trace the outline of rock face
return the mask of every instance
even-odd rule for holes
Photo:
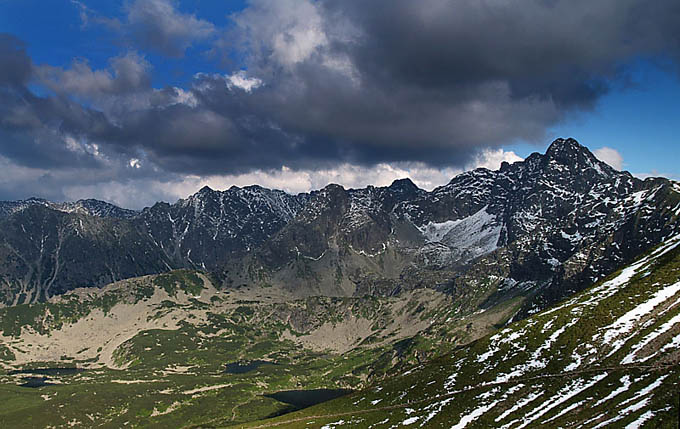
[[[73,203],[54,203],[39,199],[0,203],[0,301],[7,305],[35,301],[79,287],[104,285],[117,280],[181,268],[213,269],[229,258],[241,255],[258,246],[292,219],[307,199],[307,195],[292,196],[281,191],[252,186],[244,188],[233,187],[223,193],[206,187],[190,197],[175,204],[159,203],[140,212],[123,209],[101,201],[83,200]]]
[[[408,179],[396,181],[391,186],[347,190],[335,184],[309,194],[292,195],[255,186],[218,192],[207,188],[175,204],[159,203],[138,213],[81,200],[61,206],[41,200],[0,203],[0,279],[6,304],[25,302],[85,285],[98,286],[115,279],[183,267],[212,271],[229,286],[277,284],[300,296],[394,295],[411,288],[430,287],[456,295],[461,305],[484,306],[520,295],[526,302],[523,314],[529,314],[602,278],[679,229],[680,184],[664,179],[639,180],[596,159],[589,150],[572,139],[557,139],[544,154],[534,153],[521,163],[505,164],[497,171],[479,169],[462,174],[430,192],[419,189]],[[81,274],[65,276],[64,271]]]
[[[270,190],[255,185],[242,188],[234,187],[222,192],[205,187],[195,194],[172,205],[165,203],[157,203],[153,207],[144,209],[133,222],[139,230],[148,235],[158,245],[160,252],[177,266],[197,268],[207,270],[213,269],[228,258],[239,256],[250,251],[260,245],[295,217],[307,200],[308,196],[304,194],[294,196],[278,190]]]
[[[572,139],[559,139],[552,143],[545,155],[533,154],[524,161],[509,165],[505,163],[499,171],[477,170],[463,174],[419,200],[403,203],[396,211],[399,216],[412,222],[437,249],[433,251],[426,246],[418,250],[424,263],[445,268],[457,263],[471,262],[464,274],[453,281],[454,285],[474,284],[485,272],[503,279],[501,289],[525,288],[534,290],[536,309],[594,282],[678,230],[678,205],[680,196],[678,184],[664,179],[639,180],[624,172],[619,172],[595,158],[591,152]]]
[[[103,285],[119,279],[168,270],[170,264],[150,237],[138,231],[130,221],[57,211],[41,205],[31,205],[23,210],[0,222],[0,292],[5,305],[43,300],[53,295],[60,294],[77,287]]]

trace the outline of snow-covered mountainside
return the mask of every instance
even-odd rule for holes
[[[680,236],[676,235],[635,262],[569,299],[460,349],[347,397],[268,422],[277,427],[304,427],[313,420],[315,427],[356,427],[385,428],[392,427],[465,428],[500,427],[510,429],[541,427],[603,428],[608,427],[675,427],[680,409],[677,399],[680,377]]]

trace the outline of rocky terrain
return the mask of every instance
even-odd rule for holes
[[[158,247],[151,237],[139,231],[130,221],[119,219],[58,211],[42,205],[31,205],[0,222],[0,296],[6,305],[43,301],[54,295],[58,295],[78,287],[100,286],[120,279],[170,270],[172,261],[158,251]]]
[[[294,196],[253,186],[220,192],[205,188],[194,195],[173,205],[159,203],[140,212],[134,212],[92,200],[58,204],[36,199],[0,203],[0,256],[0,294],[5,305],[39,301],[75,288],[103,286],[117,280],[182,268],[213,269],[231,256],[243,254],[260,244],[292,218],[307,196]]]
[[[486,306],[518,295],[527,299],[521,315],[530,314],[595,282],[670,235],[679,231],[680,184],[664,179],[638,180],[628,173],[617,171],[595,158],[590,151],[573,140],[556,140],[544,155],[535,153],[522,162],[503,165],[499,171],[480,169],[459,175],[446,185],[425,193],[406,179],[384,188],[346,189],[331,185],[312,196],[296,217],[250,255],[229,264],[225,277],[228,284],[277,284],[299,294],[319,294],[345,296],[391,296],[406,290],[425,287],[446,292],[472,306]]]
[[[174,266],[212,270],[229,259],[240,256],[255,249],[292,220],[310,197],[305,194],[294,196],[278,190],[269,190],[256,185],[243,188],[234,187],[222,192],[205,187],[195,194],[174,204],[158,203],[142,211],[133,222],[136,228],[152,239],[158,247],[157,251],[173,261]]]

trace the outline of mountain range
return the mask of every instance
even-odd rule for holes
[[[669,404],[677,388],[679,305],[680,184],[664,178],[640,179],[610,167],[573,139],[556,139],[547,150],[496,170],[478,169],[455,176],[449,183],[427,192],[405,178],[386,186],[346,189],[338,185],[296,195],[255,186],[217,191],[206,187],[174,204],[160,203],[136,212],[93,199],[61,204],[38,199],[0,203],[0,403],[0,423],[10,427],[224,427],[228,426],[283,427],[451,427],[596,426],[665,423],[678,409]],[[312,398],[353,392],[348,396],[299,411],[311,403],[280,399],[308,393]]]
[[[334,184],[308,194],[293,195],[256,186],[215,191],[207,187],[175,204],[158,203],[137,213],[95,200],[83,200],[73,203],[53,203],[37,199],[0,203],[0,288],[4,305],[40,301],[78,287],[102,286],[118,280],[180,268],[197,269],[214,273],[228,285],[279,283],[298,296],[321,295],[333,296],[394,295],[405,289],[428,287],[458,295],[480,294],[492,300],[508,294],[520,294],[529,298],[523,311],[528,314],[591,284],[678,230],[679,184],[663,178],[641,180],[607,166],[573,139],[557,139],[544,154],[534,153],[521,163],[503,164],[498,172],[480,168],[460,175],[430,192],[418,188],[408,179],[397,180],[390,186],[347,190]]]

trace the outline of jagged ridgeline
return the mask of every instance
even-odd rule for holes
[[[534,153],[521,163],[503,164],[499,171],[478,169],[458,176],[430,192],[419,189],[409,179],[399,180],[389,186],[347,190],[335,184],[309,194],[292,195],[255,186],[218,191],[207,188],[175,204],[159,203],[138,213],[93,200],[57,204],[38,199],[0,203],[0,300],[6,305],[40,301],[79,287],[96,287],[127,278],[185,267],[213,273],[223,286],[281,285],[296,296],[390,296],[415,288],[434,288],[471,303],[494,302],[518,295],[527,298],[521,314],[529,314],[596,281],[678,230],[680,185],[665,179],[638,180],[626,172],[615,171],[574,140],[557,139],[544,154]]]

